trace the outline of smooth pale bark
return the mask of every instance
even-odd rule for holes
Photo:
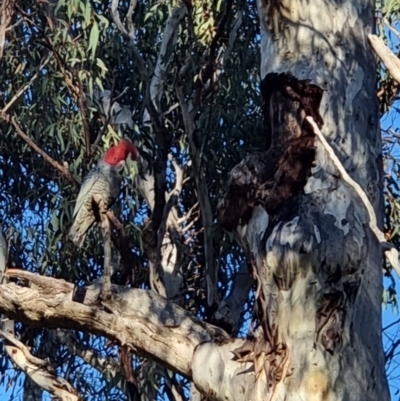
[[[390,400],[384,369],[381,333],[382,251],[368,224],[368,214],[358,194],[346,183],[305,118],[312,116],[350,176],[364,189],[381,222],[381,149],[377,102],[375,94],[375,62],[368,43],[368,34],[373,30],[374,6],[373,1],[316,1],[306,4],[297,0],[280,2],[259,0],[262,57],[261,72],[264,102],[265,133],[271,145],[270,150],[250,156],[232,170],[226,196],[220,207],[220,219],[228,229],[235,229],[238,241],[247,252],[257,279],[258,316],[260,324],[253,341],[249,341],[237,352],[243,360],[254,359],[259,366],[259,378],[267,377],[262,400],[349,400]]]
[[[98,283],[86,288],[75,288],[74,285],[65,281],[36,275],[29,272],[10,269],[6,275],[23,280],[24,286],[11,283],[0,285],[0,313],[30,324],[54,328],[77,329],[102,335],[122,345],[126,345],[139,354],[160,362],[165,366],[187,377],[191,376],[191,362],[197,346],[202,343],[210,341],[223,342],[229,341],[229,336],[221,329],[198,320],[189,312],[170,302],[151,291],[132,289],[111,285],[111,299],[100,301],[99,296],[102,285]]]

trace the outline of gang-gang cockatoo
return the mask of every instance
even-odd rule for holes
[[[123,139],[117,145],[112,147],[107,151],[102,159],[98,162],[97,166],[88,173],[83,180],[73,213],[73,223],[69,232],[69,238],[79,247],[81,247],[88,231],[94,223],[100,221],[99,208],[96,201],[101,200],[107,210],[113,204],[119,194],[122,177],[121,172],[123,171],[127,157],[131,155],[132,160],[137,160],[138,156],[138,150],[130,141]]]

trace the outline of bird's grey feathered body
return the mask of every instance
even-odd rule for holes
[[[84,179],[77,199],[73,214],[73,224],[69,232],[69,238],[79,247],[81,247],[88,231],[98,218],[98,207],[93,198],[95,196],[100,196],[107,210],[113,204],[118,196],[122,179],[121,172],[124,166],[124,161],[116,166],[109,165],[102,160],[100,160],[97,166],[90,171]]]
[[[84,179],[79,192],[73,214],[73,223],[69,233],[69,238],[79,247],[81,247],[85,239],[87,232],[96,221],[100,221],[99,208],[98,202],[101,202],[106,210],[113,204],[118,195],[122,178],[121,173],[125,165],[126,158],[130,155],[133,161],[138,159],[138,150],[129,140],[123,139],[117,145],[110,148],[99,162],[96,167],[91,170]]]

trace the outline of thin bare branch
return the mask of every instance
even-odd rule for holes
[[[37,72],[31,78],[28,83],[21,87],[13,97],[5,106],[1,111],[5,114],[11,106],[32,84],[39,76],[41,72],[42,69],[47,65],[51,58],[52,54],[49,54],[46,58],[40,65]]]
[[[97,203],[100,213],[101,222],[100,223],[103,239],[104,256],[103,271],[103,284],[102,291],[99,297],[104,300],[110,298],[111,294],[111,282],[112,260],[111,232],[110,222],[107,216],[107,210],[101,196],[95,196],[93,200]]]
[[[51,332],[55,335],[59,343],[67,347],[70,353],[82,359],[86,363],[94,368],[98,371],[103,374],[106,372],[113,378],[122,373],[121,368],[117,360],[110,357],[105,358],[89,347],[85,347],[76,337],[73,331],[58,329]],[[126,392],[124,380],[121,380],[116,383],[116,387],[120,389],[121,391]]]
[[[86,111],[87,107],[86,104],[86,100],[83,86],[78,73],[74,70],[73,74],[76,81],[79,87],[79,91],[77,97],[83,126],[84,130],[84,134],[86,151],[86,156],[89,158],[91,155],[90,133],[89,124],[86,115]]]
[[[188,221],[191,217],[194,212],[195,212],[199,205],[199,202],[196,202],[185,215],[178,219],[177,220],[176,222],[178,225]],[[185,180],[182,182],[184,183],[187,181]]]
[[[349,184],[356,192],[359,196],[365,207],[369,216],[369,224],[370,228],[380,243],[384,252],[386,257],[400,278],[400,267],[398,250],[391,244],[387,242],[384,234],[377,225],[377,218],[373,207],[366,194],[359,184],[351,178],[334,152],[332,148],[325,139],[314,120],[311,116],[307,116],[307,120],[311,125],[315,134],[316,134],[326,150],[334,164],[342,176],[343,180]]]
[[[79,401],[81,398],[76,390],[64,379],[56,375],[56,372],[52,366],[46,361],[38,358],[31,354],[27,347],[13,336],[5,331],[0,330],[0,336],[6,340],[6,344],[5,346],[14,363],[38,385],[45,390],[64,401]]]
[[[44,160],[51,165],[64,176],[73,184],[77,186],[79,185],[78,181],[76,180],[70,172],[67,166],[63,165],[52,158],[35,143],[29,136],[24,133],[14,118],[0,110],[0,117],[13,126],[17,134],[34,150],[43,157]]]
[[[193,102],[186,102],[181,86],[177,85],[176,92],[181,109],[186,133],[187,134],[190,147],[191,159],[193,166],[194,176],[199,198],[199,202],[204,230],[204,249],[207,285],[207,297],[208,305],[212,305],[217,297],[217,277],[218,273],[214,261],[214,246],[212,236],[213,220],[213,216],[209,198],[208,188],[202,172],[203,166],[202,167],[201,149],[198,149],[194,138],[195,128],[194,116],[200,99],[196,97]]]
[[[182,186],[184,173],[182,168],[178,164],[175,160],[172,159],[171,162],[174,167],[176,176],[175,182],[175,186],[173,190],[169,195],[168,202],[165,204],[163,216],[161,223],[158,230],[158,242],[157,246],[159,254],[159,257],[161,257],[161,249],[162,243],[166,230],[168,217],[169,217],[171,209],[176,205],[179,199],[180,194],[182,190]]]
[[[165,25],[162,41],[153,75],[150,86],[150,96],[156,110],[159,111],[159,102],[163,93],[163,88],[168,68],[172,58],[173,53],[170,51],[174,47],[177,39],[178,29],[181,22],[185,16],[187,11],[186,5],[182,2],[179,6],[174,8]]]
[[[7,29],[10,23],[11,23],[12,17],[14,13],[14,8],[15,0],[3,0],[1,5],[0,8],[0,63],[2,61],[5,45],[5,37]]]
[[[137,0],[131,0],[130,3],[127,14],[126,21],[127,19],[127,24],[128,32],[131,37],[134,37],[135,31],[133,21],[133,15],[134,11],[136,8],[137,4]]]
[[[132,50],[138,69],[142,79],[148,79],[148,71],[146,67],[143,59],[135,45],[134,31],[132,32],[127,30],[122,23],[118,12],[119,0],[112,0],[110,8],[112,18],[118,29],[127,41]],[[128,17],[128,28],[133,29],[133,25],[132,22],[129,22],[129,14]],[[132,4],[134,4],[134,0],[130,4],[129,11],[130,9],[133,13]],[[132,12],[130,17],[132,19]]]
[[[167,228],[171,210],[177,204],[182,188],[183,179],[184,173],[182,168],[178,165],[176,161],[172,159],[171,162],[174,167],[176,175],[175,186],[173,190],[169,195],[168,202],[165,204],[162,218],[157,234],[157,252],[155,270],[152,274],[153,283],[155,287],[160,294],[164,296],[166,295],[166,293],[163,282],[161,278],[163,274],[161,263],[162,255],[162,247]]]
[[[386,18],[383,19],[383,20],[385,24],[392,33],[398,37],[396,38],[400,38],[400,32],[392,26]]]
[[[400,345],[400,339],[399,339],[395,341],[394,341],[387,352],[385,352],[385,361],[386,363],[390,361],[393,358],[396,351]]]

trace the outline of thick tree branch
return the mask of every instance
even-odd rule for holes
[[[230,338],[223,330],[198,320],[185,310],[150,291],[121,287],[113,285],[111,289],[111,299],[102,301],[107,311],[97,303],[101,285],[95,285],[82,289],[74,289],[74,285],[65,281],[36,275],[26,271],[12,269],[8,271],[7,275],[29,283],[30,288],[18,286],[14,283],[0,285],[0,312],[11,318],[30,324],[45,327],[55,327],[80,330],[104,336],[111,340],[128,347],[139,355],[149,358],[186,377],[191,378],[192,359],[197,346],[203,342],[225,341]],[[81,298],[81,302],[73,301],[73,293],[75,299]]]
[[[396,56],[385,44],[382,39],[375,35],[369,33],[368,38],[373,49],[394,79],[399,85],[400,82],[400,60]]]

